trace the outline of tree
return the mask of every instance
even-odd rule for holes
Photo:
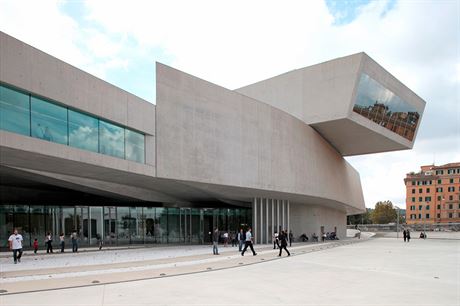
[[[366,208],[366,212],[362,214],[356,215],[352,215],[347,217],[347,224],[351,225],[364,224],[371,224],[372,222],[371,218],[372,210],[374,209]]]
[[[394,222],[396,222],[397,216],[397,214],[395,210],[391,201],[384,201],[382,202],[380,201],[376,203],[375,208],[372,213],[371,216],[372,222],[375,224],[386,224]]]

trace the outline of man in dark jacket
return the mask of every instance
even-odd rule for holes
[[[214,231],[212,236],[213,246],[213,254],[215,255],[219,255],[218,250],[219,233],[217,226]]]
[[[282,254],[282,252],[283,248],[287,253],[289,257],[290,255],[290,253],[287,249],[287,240],[288,238],[286,232],[283,230],[279,236],[280,246],[279,256],[283,255]]]

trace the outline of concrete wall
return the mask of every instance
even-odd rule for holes
[[[157,176],[163,178],[247,188],[311,196],[336,201],[360,209],[364,209],[364,204],[359,175],[326,140],[302,121],[285,112],[236,92],[217,86],[161,64],[157,64]]]
[[[339,119],[347,117],[349,112],[349,106],[351,102],[353,91],[358,74],[363,53],[343,57],[322,63],[288,72],[284,74],[243,87],[236,90],[238,92],[267,103],[294,116],[308,124]]]
[[[99,117],[139,131],[146,134],[146,163],[154,166],[155,158],[155,106],[150,103],[66,63],[22,42],[0,31],[0,82],[19,88],[31,93],[65,105],[69,107],[89,113]]]
[[[346,238],[346,213],[342,211],[334,209],[311,205],[291,204],[290,207],[290,225],[296,239],[297,238],[304,233],[311,239],[311,234],[316,233],[319,237],[321,226],[324,226],[324,232],[332,232],[336,226],[337,230],[337,234],[340,239]]]
[[[353,112],[354,104],[360,76],[362,72],[366,73],[381,84],[415,107],[422,114],[426,103],[413,92],[377,63],[364,53],[359,53],[289,72],[281,75],[240,88],[236,91],[280,109],[298,118],[311,126],[316,130],[344,156],[401,150],[412,148],[415,140],[411,141]]]

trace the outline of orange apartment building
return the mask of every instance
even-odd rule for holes
[[[421,166],[421,171],[417,173],[412,172],[407,174],[404,180],[406,187],[406,224],[441,223],[456,223],[460,222],[460,163],[450,163],[440,166],[429,165],[427,166]]]

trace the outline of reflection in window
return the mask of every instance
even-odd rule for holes
[[[30,136],[30,112],[29,95],[13,90],[3,86],[0,86],[0,129],[20,134]]]
[[[144,135],[140,133],[135,132],[128,129],[125,130],[126,144],[126,159],[134,161],[141,163],[144,163]]]
[[[92,117],[75,111],[69,110],[69,145],[75,147],[95,152],[98,152],[98,120]]]
[[[55,104],[29,94],[4,86],[0,84],[0,129],[45,140],[67,145],[74,147],[130,160],[145,164],[145,135],[104,121],[94,117]]]
[[[100,153],[101,153],[121,158],[124,158],[124,129],[120,127],[104,121],[100,120],[99,126],[100,140]]]
[[[67,109],[63,107],[50,103],[35,97],[31,97],[31,131],[32,136],[38,138],[62,144],[67,144]]]
[[[397,96],[392,92],[367,75],[363,73],[360,79],[356,100],[353,111],[365,117],[403,137],[409,140],[413,139],[420,115],[415,108]]]

